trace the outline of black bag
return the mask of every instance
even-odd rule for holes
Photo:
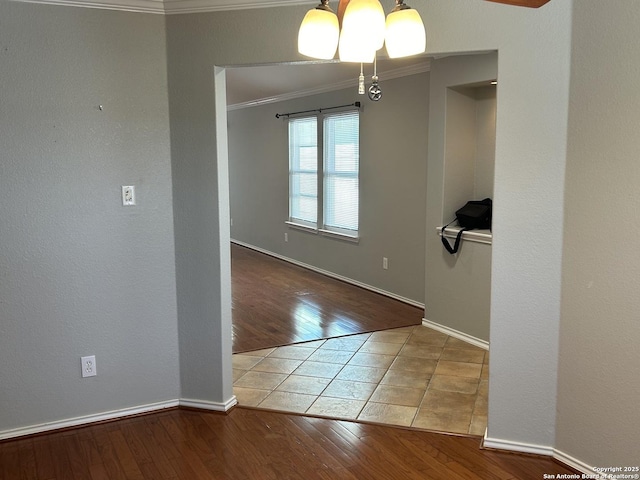
[[[447,251],[451,254],[457,253],[463,232],[467,230],[478,229],[491,229],[492,211],[492,201],[489,197],[481,201],[469,201],[462,207],[456,211],[456,219],[446,225],[442,229],[442,242]],[[455,243],[452,248],[445,236],[445,229],[455,221],[457,221],[461,228],[456,237]]]

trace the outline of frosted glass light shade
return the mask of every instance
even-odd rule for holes
[[[341,62],[371,63],[374,61],[376,50],[366,38],[348,32],[343,29],[339,42],[339,57]]]
[[[426,38],[425,27],[419,14],[416,10],[409,8],[394,10],[387,16],[385,34],[385,38],[387,53],[390,58],[399,58],[419,54],[424,52],[426,48]]]
[[[351,0],[347,6],[342,23],[339,52],[341,61],[371,63],[375,52],[383,47],[385,32],[385,15],[379,0]]]
[[[298,52],[309,57],[326,60],[333,59],[337,49],[339,38],[339,25],[337,16],[332,11],[319,8],[315,8],[307,12],[301,24],[298,35]]]

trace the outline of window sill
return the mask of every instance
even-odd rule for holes
[[[492,245],[492,232],[486,228],[482,230],[478,230],[464,231],[462,235],[462,239],[468,241],[485,244]],[[458,226],[450,227],[452,226],[446,228],[444,234],[445,238],[450,238],[455,240],[458,233],[462,228]],[[442,236],[442,227],[436,227],[436,230],[439,236]]]
[[[359,243],[359,237],[324,229],[320,229],[303,224],[298,223],[290,221],[285,221],[285,224],[291,228],[303,231],[308,233],[317,234],[328,237],[353,243]]]

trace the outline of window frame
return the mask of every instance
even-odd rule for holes
[[[334,113],[322,113],[292,118],[287,121],[289,153],[289,190],[288,194],[289,206],[288,218],[285,222],[289,227],[329,237],[358,243],[360,235],[360,128],[360,109],[348,109]],[[326,152],[327,144],[327,137],[325,126],[326,120],[335,117],[343,116],[355,113],[357,120],[357,146],[356,150],[357,156],[355,163],[358,171],[336,176],[344,178],[355,176],[357,181],[356,196],[358,202],[356,216],[357,230],[342,228],[338,226],[327,225],[326,213],[327,209],[325,199],[328,173]],[[317,188],[316,205],[317,211],[315,224],[292,216],[292,193],[293,189],[292,180],[293,171],[292,166],[291,137],[291,123],[297,120],[309,119],[315,117],[317,132],[316,154],[317,167],[316,172]],[[336,175],[335,170],[331,174]]]

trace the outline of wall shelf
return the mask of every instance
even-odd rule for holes
[[[463,240],[479,243],[491,245],[492,243],[492,232],[487,229],[482,229],[480,230],[475,230],[467,231],[463,232],[462,237]],[[446,228],[444,234],[445,238],[449,238],[455,240],[456,237],[461,228],[462,227],[456,226],[451,226]],[[442,227],[436,227],[437,234],[442,237]]]

